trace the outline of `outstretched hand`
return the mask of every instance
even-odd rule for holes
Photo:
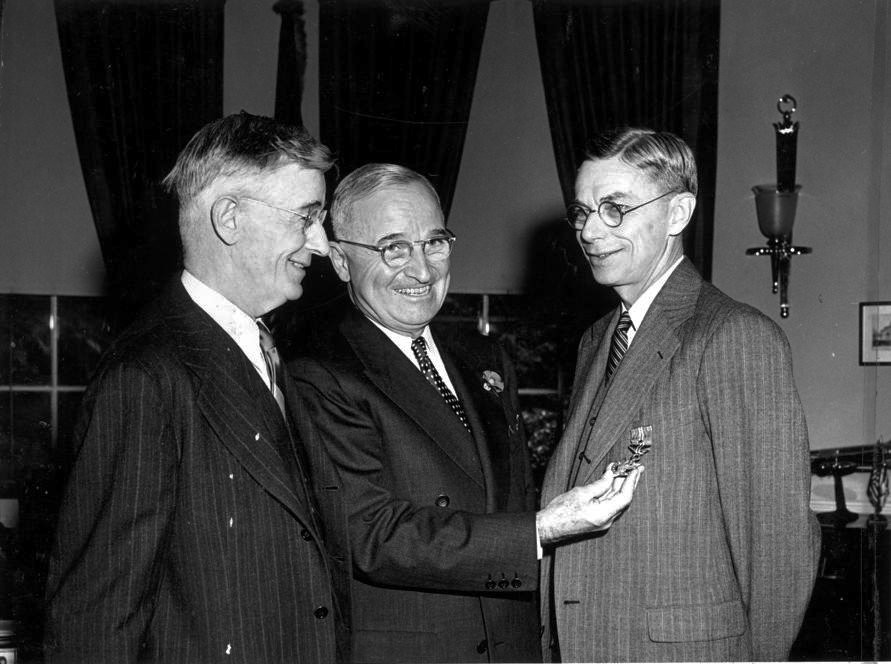
[[[643,469],[643,465],[635,468],[626,477],[618,476],[612,471],[612,464],[598,480],[586,485],[574,488],[556,497],[536,514],[536,524],[542,545],[552,544],[564,539],[608,529],[614,521],[629,505]]]

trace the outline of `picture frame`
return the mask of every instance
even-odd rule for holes
[[[859,306],[860,314],[859,325],[860,335],[859,350],[859,362],[860,366],[871,365],[891,365],[891,301],[882,301],[878,302],[861,302]]]

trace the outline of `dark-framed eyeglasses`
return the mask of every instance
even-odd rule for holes
[[[607,226],[615,228],[622,224],[624,216],[647,205],[676,192],[670,190],[652,199],[632,207],[627,207],[608,200],[602,201],[596,209],[592,209],[578,202],[573,202],[567,207],[566,220],[575,231],[582,231],[591,214],[596,213]]]
[[[258,199],[246,196],[237,196],[236,201],[248,201],[290,215],[288,222],[306,234],[315,223],[323,224],[327,214],[327,209],[320,207],[307,214],[290,209],[273,205]]]
[[[442,229],[443,234],[424,240],[413,241],[401,240],[394,240],[381,245],[373,245],[340,239],[334,241],[341,243],[356,246],[378,252],[383,262],[388,266],[394,268],[399,268],[408,264],[411,259],[415,246],[420,245],[425,257],[432,262],[443,261],[449,256],[456,238],[455,234],[447,229]]]

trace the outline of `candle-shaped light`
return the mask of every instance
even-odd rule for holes
[[[777,190],[781,192],[791,192],[795,190],[796,174],[796,158],[799,123],[792,121],[791,116],[796,110],[796,100],[791,95],[785,94],[777,101],[777,109],[782,115],[782,122],[774,124],[776,136]]]

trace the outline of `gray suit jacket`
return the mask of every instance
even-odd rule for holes
[[[46,648],[49,661],[80,662],[331,662],[348,659],[349,581],[346,534],[338,480],[298,402],[292,404],[291,435],[271,394],[235,342],[193,302],[178,279],[110,349],[85,396],[76,436],[79,448],[64,499],[49,572]],[[305,474],[312,474],[315,486],[305,483]],[[293,452],[302,443],[302,460]]]
[[[652,449],[644,459],[645,470],[629,510],[605,533],[553,548],[542,563],[543,650],[548,660],[557,645],[564,661],[780,660],[786,658],[800,627],[814,581],[819,553],[819,527],[809,508],[810,482],[806,425],[793,379],[789,344],[779,327],[760,312],[732,300],[702,279],[685,258],[657,296],[607,389],[602,383],[610,339],[619,311],[598,321],[582,338],[568,424],[546,474],[542,504],[568,488],[597,478],[609,462],[626,458],[632,428],[652,425]]]
[[[532,483],[512,370],[503,349],[475,333],[453,343],[434,331],[436,342],[474,433],[471,437],[438,393],[406,356],[370,321],[354,310],[314,355],[290,364],[300,392],[344,481],[355,581],[353,589],[353,653],[355,662],[512,662],[540,660],[536,590],[539,577],[535,543],[534,487]],[[497,372],[504,382],[502,391],[483,388],[483,371]]]

